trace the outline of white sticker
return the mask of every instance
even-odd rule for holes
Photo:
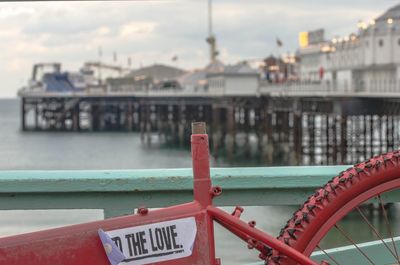
[[[119,264],[124,265],[138,265],[158,262],[187,257],[191,255],[197,231],[196,222],[193,216],[188,218],[178,219],[169,221],[156,223],[140,226],[108,231],[106,233],[123,253],[126,259]]]

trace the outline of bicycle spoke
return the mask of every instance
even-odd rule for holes
[[[325,255],[337,265],[341,265],[330,255],[322,248],[318,245],[317,244],[317,248],[322,251]]]
[[[361,250],[355,242],[336,224],[334,226],[348,241],[353,244],[360,253],[373,265],[375,265],[375,263],[367,256],[365,252]]]
[[[387,245],[383,238],[379,233],[375,227],[370,223],[362,211],[358,206],[357,208],[357,210],[364,220],[372,230],[379,239],[381,240],[385,247],[386,247],[396,260],[399,263],[398,257],[393,252],[391,248]]]
[[[383,211],[384,217],[391,240],[396,254],[397,260],[399,263],[400,264],[399,256],[397,251],[396,244],[395,244],[393,235],[391,227],[387,214],[386,209],[385,209],[383,200],[380,195],[376,196],[378,197],[381,207],[382,211]]]

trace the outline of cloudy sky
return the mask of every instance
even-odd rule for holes
[[[64,69],[77,70],[85,60],[98,60],[98,49],[102,47],[103,61],[113,62],[113,52],[116,51],[118,64],[126,66],[128,57],[132,57],[132,67],[136,68],[156,63],[172,64],[184,68],[198,68],[205,65],[208,59],[208,51],[205,39],[207,32],[207,0],[161,0],[157,1],[91,2],[46,2],[0,3],[0,97],[15,97],[17,90],[28,81],[31,71],[32,64],[36,62],[62,62]],[[266,0],[214,0],[214,28],[222,62],[233,63],[243,59],[263,57],[277,52],[276,45],[276,37],[281,38],[283,45],[279,52],[295,52],[297,45],[297,32],[324,27],[328,37],[339,36],[356,31],[356,23],[360,20],[371,20],[400,1],[388,0],[282,0],[278,1]],[[172,62],[171,58],[177,54],[178,62]]]

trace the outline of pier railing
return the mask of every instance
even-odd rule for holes
[[[105,218],[133,213],[135,209],[141,206],[154,207],[163,207],[192,200],[192,169],[160,169],[155,170],[65,171],[0,171],[0,210],[67,209],[103,209]],[[349,166],[314,166],[312,167],[269,167],[247,168],[215,168],[211,170],[213,184],[223,187],[223,195],[214,200],[217,205],[224,206],[243,205],[247,206],[276,205],[300,205],[316,189]],[[329,250],[329,254],[338,260],[349,260],[356,264],[365,264],[363,257],[355,254],[358,250],[353,245]],[[360,244],[358,247],[373,254],[379,264],[389,264],[382,254],[383,244],[379,241]],[[394,193],[385,198],[385,202],[400,202],[400,194]],[[326,259],[324,253],[316,251],[313,255],[316,260]],[[400,237],[396,237],[396,245],[400,246]]]
[[[271,83],[264,80],[260,80],[259,85],[256,91],[243,89],[243,91],[233,91],[228,88],[219,91],[209,90],[181,89],[143,90],[115,90],[111,91],[95,90],[78,91],[52,92],[41,90],[35,90],[23,89],[18,92],[18,95],[23,98],[81,98],[104,97],[112,98],[127,97],[153,98],[164,97],[178,97],[182,98],[201,97],[209,97],[244,96],[250,97],[255,96],[269,96],[273,97],[288,96],[301,96],[305,97],[326,96],[343,96],[351,97],[355,96],[372,97],[399,97],[400,91],[400,80],[392,79],[383,79],[381,80],[371,80],[367,81],[357,80],[339,80],[335,81],[329,80],[303,81],[296,81],[281,83]]]
[[[157,207],[163,207],[192,200],[192,169],[160,169],[151,170],[69,171],[0,171],[0,210],[23,209],[103,209],[105,217],[110,217],[132,213],[138,206]],[[213,168],[211,172],[214,185],[220,185],[223,189],[223,195],[215,199],[216,204],[223,206],[246,205],[300,205],[314,189],[322,185],[348,166],[316,166],[314,167],[267,167],[247,168]]]
[[[342,96],[372,96],[376,97],[393,96],[397,97],[400,92],[400,80],[390,79],[385,80],[371,80],[367,82],[350,80],[330,81],[325,80],[321,81],[302,81],[273,84],[261,82],[260,89],[260,95],[281,96]]]

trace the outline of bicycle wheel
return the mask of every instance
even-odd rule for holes
[[[367,201],[375,198],[381,208],[382,218],[388,226],[388,233],[391,238],[391,243],[386,241],[387,255],[391,255],[395,261],[389,264],[400,264],[398,254],[400,249],[396,249],[391,226],[385,207],[386,203],[383,198],[383,194],[400,187],[400,151],[397,151],[378,156],[354,166],[341,173],[329,181],[326,185],[319,189],[312,195],[306,201],[293,215],[279,234],[278,239],[308,256],[315,250],[325,251],[319,245],[322,239],[326,236],[328,232],[334,229],[341,233],[343,237],[356,247],[356,250],[360,251],[357,245],[338,224],[346,216],[351,212],[358,211],[363,220],[368,224],[368,220],[366,218],[361,205]],[[296,263],[274,250],[269,253],[265,264],[274,265],[292,265]],[[361,254],[365,257],[365,264],[375,264],[373,258],[368,256],[368,254],[361,250]],[[382,237],[373,225],[369,222],[369,228],[377,237],[382,239]],[[326,259],[331,265],[336,264],[343,264],[328,256]]]

